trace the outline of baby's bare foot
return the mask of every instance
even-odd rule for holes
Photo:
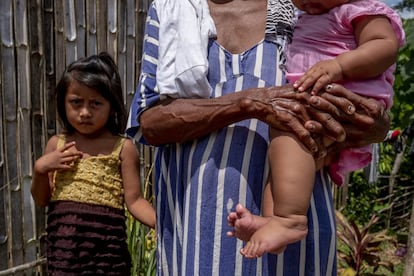
[[[307,236],[307,216],[293,215],[286,218],[274,216],[264,225],[253,234],[243,249],[241,249],[241,254],[247,258],[254,258],[261,257],[265,252],[278,254],[284,251],[287,245],[301,240]]]
[[[261,227],[267,223],[270,218],[253,215],[250,211],[240,204],[237,204],[235,212],[231,212],[228,216],[228,222],[229,226],[234,227],[233,231],[228,231],[227,236],[231,237],[235,237],[239,239],[244,241],[248,241],[253,234]]]

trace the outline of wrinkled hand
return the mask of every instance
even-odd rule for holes
[[[62,147],[44,155],[36,161],[36,169],[39,173],[44,174],[56,170],[69,170],[72,168],[73,162],[77,159],[82,157],[82,152],[78,151],[75,147],[75,142],[69,142]]]
[[[335,58],[330,60],[324,60],[317,63],[307,70],[301,78],[295,82],[293,86],[301,92],[307,91],[307,89],[313,87],[311,90],[311,94],[315,95],[322,89],[327,85],[338,81],[343,79],[342,68],[338,61]]]
[[[305,106],[307,103],[309,96],[304,93],[297,93],[291,84],[281,87],[276,87],[260,88],[249,94],[249,97],[243,99],[240,105],[242,109],[244,109],[246,114],[254,114],[256,118],[268,124],[269,126],[282,131],[286,131],[292,133],[297,136],[300,141],[312,152],[316,152],[318,150],[318,146],[316,142],[312,137],[310,131],[304,127],[305,122],[310,120],[310,117]]]
[[[317,116],[326,116],[326,114],[331,114],[333,118],[324,118],[327,120],[334,120],[340,122],[345,130],[346,138],[342,143],[335,143],[327,150],[330,152],[336,152],[345,148],[365,146],[374,143],[383,141],[389,128],[390,122],[390,118],[383,105],[373,99],[366,98],[358,95],[346,89],[340,85],[336,84],[334,85],[328,85],[326,91],[320,93],[320,97],[316,96],[311,97],[311,105],[319,111],[312,113]],[[328,133],[325,127],[314,121],[310,121],[305,124],[312,132],[324,135]],[[341,142],[341,140],[336,141]]]
[[[252,102],[246,101],[246,108],[255,108],[255,110],[264,115],[257,117],[274,128],[292,133],[317,157],[323,156],[326,152],[320,139],[315,139],[315,133],[324,134],[328,133],[333,139],[343,141],[345,137],[345,131],[340,123],[330,113],[337,112],[338,106],[343,109],[348,109],[352,103],[343,98],[337,97],[343,103],[334,105],[328,101],[319,101],[318,110],[310,106],[312,96],[307,93],[298,93],[291,84],[281,87],[272,87],[261,90],[254,94],[256,97]],[[312,125],[305,122],[313,122],[318,131],[312,132]],[[306,123],[309,126],[305,127]]]

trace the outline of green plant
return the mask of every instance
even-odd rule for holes
[[[362,170],[353,172],[350,176],[350,180],[348,188],[348,194],[347,205],[340,207],[341,212],[350,220],[354,221],[356,224],[363,225],[367,223],[370,219],[373,213],[381,218],[383,218],[385,214],[381,214],[380,211],[390,206],[386,203],[388,202],[378,201],[378,198],[381,198],[380,193],[379,185],[375,185],[368,183],[368,181]],[[378,226],[376,224],[377,228],[383,228]]]
[[[156,263],[155,259],[156,249],[156,242],[155,231],[142,224],[138,221],[134,219],[131,215],[128,215],[127,227],[128,231],[128,245],[131,256],[132,262],[132,268],[131,275],[138,276],[151,276],[156,274]]]
[[[132,261],[131,276],[156,276],[156,234],[155,230],[150,228],[136,220],[128,211],[127,214],[127,239],[128,246],[131,256]],[[153,203],[152,185],[150,179],[154,164],[152,164],[143,182],[144,183],[143,196]]]
[[[347,266],[349,272],[350,267],[355,273],[355,275],[376,275],[375,272],[381,267],[393,272],[394,270],[394,264],[390,261],[383,258],[380,253],[381,251],[381,245],[385,242],[395,242],[393,237],[386,235],[386,230],[371,233],[370,231],[375,223],[379,220],[379,216],[373,215],[367,224],[360,228],[358,226],[355,222],[346,218],[341,212],[337,211],[336,213],[337,225],[337,236],[339,240],[338,253],[338,257],[343,266]]]

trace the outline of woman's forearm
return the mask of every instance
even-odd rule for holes
[[[140,118],[140,122],[143,135],[148,142],[153,145],[159,145],[171,143],[178,143],[193,140],[238,121],[249,118],[247,112],[243,112],[239,100],[235,97],[226,97],[213,99],[168,99],[142,113]]]
[[[314,142],[309,133],[302,124],[309,118],[301,102],[306,100],[300,99],[299,94],[294,92],[293,87],[288,87],[256,88],[235,93],[212,99],[168,99],[154,106],[143,112],[140,118],[140,123],[143,135],[148,142],[153,145],[158,145],[188,141],[195,139],[236,122],[253,118],[263,121],[273,127],[293,132],[303,140],[305,144],[314,146]]]

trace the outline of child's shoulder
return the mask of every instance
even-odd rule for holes
[[[128,156],[129,157],[134,156],[138,156],[138,150],[136,145],[131,138],[127,137],[121,137],[120,140],[120,148],[121,146],[120,152],[121,160],[123,156],[124,157]]]
[[[354,8],[354,9],[363,11],[369,14],[379,14],[388,13],[392,13],[396,12],[385,3],[381,1],[377,0],[353,0],[338,6],[338,8],[343,9],[350,9]]]
[[[122,136],[120,136],[119,139],[119,143],[120,143],[122,148],[126,148],[125,147],[129,148],[133,147],[132,148],[136,149],[136,146],[132,139],[128,137]]]
[[[63,146],[65,139],[63,134],[56,134],[52,136],[51,136],[47,142],[45,152],[50,152],[56,150],[58,147]]]
[[[336,7],[330,10],[330,14],[334,15],[339,21],[345,24],[351,24],[355,19],[367,16],[384,16],[388,18],[393,22],[395,21],[397,25],[401,21],[399,15],[394,10],[384,3],[380,1],[376,0],[354,0],[343,4]]]
[[[54,145],[56,147],[58,143],[62,141],[64,142],[65,140],[65,135],[63,134],[56,134],[52,136],[48,139],[47,145]]]

